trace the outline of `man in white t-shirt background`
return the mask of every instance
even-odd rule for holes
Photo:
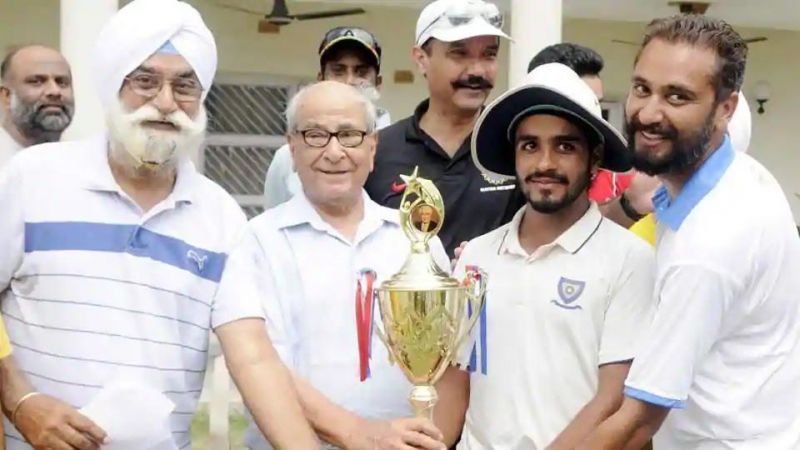
[[[16,48],[8,52],[0,64],[0,167],[19,150],[38,144],[60,140],[62,133],[70,124],[75,110],[70,66],[61,53],[51,48],[39,45],[29,45]]]

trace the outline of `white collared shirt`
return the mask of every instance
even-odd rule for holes
[[[210,331],[218,326],[244,317],[263,317],[261,305],[252,298],[213,300],[229,251],[246,222],[240,207],[223,189],[198,173],[188,160],[180,164],[172,194],[145,214],[118,185],[109,167],[105,137],[79,141],[45,144],[25,149],[0,171],[0,204],[4,210],[0,224],[0,296],[2,312],[18,363],[36,389],[81,409],[108,383],[121,379],[132,380],[162,392],[176,405],[169,422],[171,434],[159,449],[181,449],[190,447],[191,423],[203,385]],[[28,449],[13,426],[6,422],[8,450]]]
[[[658,305],[653,326],[648,330],[626,382],[627,396],[672,409],[653,440],[655,450],[792,450],[800,448],[800,245],[790,207],[778,182],[764,167],[747,155],[734,152],[727,139],[692,176],[676,198],[670,199],[664,190],[654,200],[658,222],[656,298]]]
[[[603,217],[593,202],[586,213],[554,241],[528,254],[519,243],[519,227],[527,205],[518,212],[510,223],[469,242],[460,258],[454,273],[457,278],[467,265],[477,265],[488,274],[488,283],[485,314],[474,331],[475,347],[469,341],[461,351],[461,365],[471,365],[470,400],[459,450],[533,450],[546,448],[597,393],[599,365],[633,360],[637,339],[647,328],[653,312],[652,290],[654,275],[654,257],[652,247],[626,230]]]
[[[308,381],[331,401],[361,416],[384,419],[411,416],[408,399],[411,387],[399,368],[389,364],[387,351],[375,335],[372,340],[371,375],[365,382],[360,382],[355,309],[357,272],[368,268],[376,271],[378,284],[400,270],[409,252],[410,244],[399,226],[398,211],[379,206],[363,193],[364,215],[352,243],[319,217],[320,216],[302,192],[289,201],[251,220],[240,243],[232,254],[221,283],[218,298],[259,298],[264,304],[269,335],[281,358],[294,373]],[[448,272],[449,262],[440,241],[431,240],[431,251],[439,267]],[[245,441],[250,449],[270,448],[252,423]],[[376,310],[374,319],[381,321]]]
[[[0,168],[2,168],[17,152],[23,148],[17,141],[13,139],[9,133],[0,125]]]

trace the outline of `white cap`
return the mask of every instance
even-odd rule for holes
[[[479,36],[496,36],[507,39],[511,38],[498,26],[494,25],[486,19],[486,15],[496,15],[502,17],[496,5],[482,0],[436,0],[426,6],[421,12],[416,25],[415,45],[422,46],[431,38],[446,42],[453,42]],[[445,16],[449,15],[456,17],[470,17],[472,20],[466,20],[462,23],[455,25]]]
[[[471,139],[472,158],[477,168],[489,179],[497,181],[515,178],[516,172],[512,140],[516,127],[525,118],[535,114],[550,114],[563,117],[594,135],[604,146],[603,158],[599,166],[615,172],[624,172],[632,168],[626,141],[622,134],[602,118],[602,109],[597,97],[588,85],[571,68],[559,63],[549,63],[537,67],[526,76],[520,85],[502,94],[485,108],[477,120]]]

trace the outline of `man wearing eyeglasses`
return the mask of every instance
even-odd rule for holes
[[[382,50],[376,38],[365,29],[354,27],[336,27],[327,32],[320,43],[318,51],[320,64],[320,70],[317,76],[318,81],[327,80],[339,81],[358,88],[363,91],[372,102],[376,104],[380,97],[379,89],[382,83],[380,72]],[[264,208],[268,209],[290,200],[300,189],[300,182],[293,167],[288,144],[279,148],[275,153],[267,172],[264,187]],[[377,124],[378,130],[387,126],[392,122],[387,110],[377,107]]]
[[[215,40],[195,8],[175,0],[134,0],[115,14],[100,33],[93,61],[99,95],[107,114],[108,133],[88,140],[41,145],[16,155],[0,175],[0,202],[3,206],[3,219],[0,223],[0,304],[16,353],[0,362],[2,407],[9,421],[7,449],[97,449],[105,443],[114,444],[115,434],[100,428],[98,418],[78,411],[96,398],[106,386],[120,382],[167,397],[175,407],[159,426],[163,431],[126,444],[131,448],[174,450],[191,447],[191,422],[203,386],[210,330],[219,338],[229,370],[261,430],[280,448],[316,449],[320,445],[303,415],[291,379],[265,332],[263,309],[256,298],[215,298],[229,252],[246,220],[231,195],[196,171],[188,156],[202,144],[207,118],[202,102],[211,87],[217,60]]]
[[[429,97],[418,106],[413,115],[381,131],[379,138],[374,170],[367,181],[366,188],[372,199],[382,205],[398,208],[404,187],[400,174],[410,174],[418,165],[420,176],[431,179],[442,193],[445,204],[446,216],[440,235],[449,256],[458,244],[497,228],[518,208],[508,208],[510,201],[522,201],[511,195],[515,186],[513,181],[494,185],[482,176],[470,158],[469,140],[474,124],[497,78],[497,56],[502,39],[509,39],[502,29],[502,16],[495,5],[481,0],[436,0],[423,9],[417,22],[415,46],[412,52],[416,65],[427,81]]]
[[[353,450],[444,449],[441,432],[427,419],[413,418],[407,398],[412,386],[397,367],[390,365],[386,349],[371,332],[373,298],[369,290],[400,270],[407,256],[408,242],[399,225],[398,211],[380,206],[367,196],[362,187],[373,164],[376,141],[376,110],[370,99],[354,87],[328,80],[303,88],[290,102],[287,109],[288,143],[302,188],[293,198],[251,220],[239,245],[232,253],[217,296],[222,302],[256,298],[263,302],[269,333],[279,354],[292,372],[306,416],[320,437],[332,446]],[[251,450],[271,448],[251,426],[245,440]],[[439,239],[431,240],[431,250],[441,266],[447,268],[449,262]]]

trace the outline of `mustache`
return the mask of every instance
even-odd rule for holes
[[[157,109],[150,105],[145,105],[134,111],[127,114],[129,120],[133,123],[140,125],[145,122],[163,122],[171,124],[179,132],[184,132],[188,130],[193,130],[196,126],[194,122],[181,109],[166,115],[160,113]]]
[[[525,182],[532,182],[538,178],[549,178],[554,180],[559,183],[564,184],[568,184],[569,181],[567,177],[559,173],[554,170],[550,170],[546,171],[536,171],[526,176],[524,179]]]
[[[493,85],[490,81],[485,78],[481,76],[468,76],[466,80],[458,80],[451,83],[451,84],[454,89],[474,89],[489,90],[493,89]]]
[[[35,107],[35,111],[38,113],[43,111],[45,108],[54,107],[59,108],[60,112],[66,113],[68,112],[68,108],[66,104],[62,103],[38,103]]]
[[[637,114],[631,118],[630,122],[626,123],[625,126],[628,136],[632,137],[634,133],[639,131],[662,136],[666,139],[671,140],[676,140],[679,136],[678,130],[669,124],[663,124],[657,123],[645,125],[641,123]]]

